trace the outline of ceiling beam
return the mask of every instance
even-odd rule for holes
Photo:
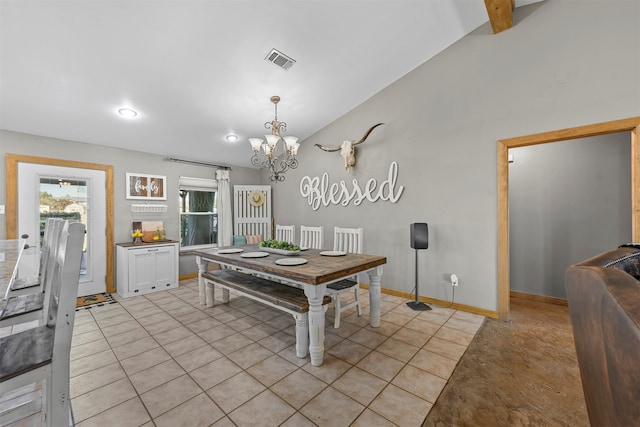
[[[484,0],[489,18],[494,34],[496,34],[511,28],[513,24],[513,11],[515,7],[515,0]]]

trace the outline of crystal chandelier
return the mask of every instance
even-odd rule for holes
[[[286,131],[287,123],[278,121],[277,110],[277,105],[280,100],[280,96],[273,96],[269,99],[275,106],[274,120],[270,122],[266,122],[264,126],[273,132],[269,135],[265,135],[266,142],[259,138],[249,138],[253,152],[251,162],[254,167],[263,167],[270,171],[270,180],[276,182],[285,180],[284,173],[289,169],[294,169],[298,167],[298,162],[295,158],[299,147],[298,138],[293,136],[280,136]],[[260,154],[262,147],[262,157]]]

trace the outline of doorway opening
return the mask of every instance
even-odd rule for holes
[[[19,164],[26,164],[70,168],[99,171],[103,171],[105,185],[102,189],[104,193],[104,200],[101,214],[104,215],[105,231],[104,241],[100,250],[104,259],[106,293],[115,293],[114,272],[114,258],[113,249],[114,245],[113,214],[114,210],[113,193],[113,166],[90,163],[12,154],[6,154],[6,199],[7,203],[6,216],[6,239],[17,239],[18,231],[18,213],[19,199],[18,188]],[[55,174],[50,173],[40,176],[34,189],[41,190],[51,184],[51,178],[55,181],[55,185],[62,187],[78,187],[73,191],[81,192],[83,186],[79,181],[84,181],[90,188],[89,181],[82,178],[74,178],[75,173]],[[82,203],[69,203],[66,207],[69,214],[79,214],[83,208]],[[87,278],[92,277],[92,271],[88,267],[84,272]],[[35,214],[40,215],[40,209],[36,209]],[[38,224],[40,218],[36,217],[34,221]],[[90,197],[90,191],[87,190],[87,196]],[[85,241],[92,237],[87,235]],[[41,177],[45,182],[39,181]],[[72,185],[75,179],[76,185]]]
[[[631,138],[631,197],[632,239],[640,242],[640,116],[626,119],[537,134],[501,140],[497,144],[498,232],[498,259],[497,263],[498,277],[498,315],[501,320],[509,321],[510,280],[509,261],[509,202],[508,193],[509,189],[508,156],[510,148],[522,147],[601,135],[623,132],[630,132]]]

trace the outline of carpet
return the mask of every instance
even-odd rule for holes
[[[89,309],[95,307],[99,307],[107,304],[118,303],[110,294],[106,293],[101,293],[79,297],[77,299],[76,311],[84,309]]]
[[[437,401],[427,416],[422,427],[454,426],[589,426],[575,350],[571,325],[567,307],[511,298],[511,322],[486,319],[466,351]]]

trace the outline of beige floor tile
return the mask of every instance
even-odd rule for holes
[[[216,341],[211,344],[217,350],[226,355],[246,347],[254,342],[242,334],[236,333],[220,340]]]
[[[156,307],[158,311],[154,314],[142,317],[136,317],[137,321],[144,327],[151,326],[155,324],[158,324],[174,320],[173,317],[166,313],[160,308]]]
[[[113,348],[113,351],[120,361],[128,358],[148,351],[156,348],[161,346],[153,338],[149,337],[138,340]]]
[[[329,354],[325,353],[323,359],[323,364],[320,366],[314,366],[308,363],[301,368],[318,378],[329,385],[352,367],[352,365],[344,361]]]
[[[269,322],[273,319],[283,314],[279,311],[270,309],[264,309],[266,310],[259,311],[251,314],[251,317],[263,322]]]
[[[369,409],[365,409],[365,410],[354,422],[351,426],[352,427],[394,427],[398,425],[386,419],[380,415],[374,412]]]
[[[224,417],[224,413],[206,394],[202,393],[172,409],[164,414],[154,419],[155,427],[185,427],[208,426]]]
[[[274,355],[258,363],[247,369],[247,372],[263,384],[269,387],[292,372],[298,369],[298,367],[280,356],[274,354]]]
[[[181,355],[188,352],[196,350],[207,345],[206,341],[202,340],[200,337],[192,333],[190,336],[172,342],[168,344],[163,345],[163,348],[173,357]]]
[[[264,338],[257,342],[262,345],[275,353],[276,353],[296,343],[295,337],[286,333],[279,331],[265,338]]]
[[[320,426],[333,426],[331,427],[349,426],[363,411],[366,408],[361,404],[331,387],[328,387],[319,394],[308,403],[300,409],[300,412],[311,421]]]
[[[175,357],[175,359],[182,367],[185,371],[190,372],[224,356],[208,344],[204,346]]]
[[[153,418],[155,418],[200,394],[202,390],[188,375],[184,375],[155,388],[141,395],[140,396],[147,409]]]
[[[87,343],[78,345],[71,348],[70,356],[70,360],[74,360],[83,357],[104,351],[110,349],[109,343],[102,336],[101,339]]]
[[[362,314],[361,316],[358,316],[356,312],[348,316],[341,316],[341,321],[353,324],[360,327],[364,327],[370,325],[370,318],[368,310],[365,310],[365,307],[363,307]],[[362,303],[362,297],[361,299],[361,305]]]
[[[436,337],[432,337],[423,348],[426,350],[439,354],[454,360],[458,361],[464,353],[466,349],[466,346],[443,340]]]
[[[90,371],[80,375],[75,376],[70,379],[70,393],[72,398],[76,397],[116,381],[123,379],[127,376],[125,372],[118,363],[113,363]]]
[[[216,360],[190,372],[191,376],[205,391],[242,371],[242,369],[225,357],[222,357]]]
[[[411,320],[405,327],[422,333],[430,337],[434,335],[439,330],[441,326],[434,323],[430,322],[424,320],[418,317]]]
[[[341,323],[340,327],[336,330],[333,326],[333,321],[326,329],[330,332],[343,338],[347,338],[349,337],[361,329],[363,329],[359,326],[351,323]]]
[[[390,384],[382,392],[369,406],[369,408],[386,419],[391,420],[399,426],[414,427],[420,427],[432,406],[432,404],[408,392]]]
[[[307,403],[319,393],[328,386],[326,384],[307,372],[299,369],[279,381],[269,388],[276,394],[293,407],[299,409]]]
[[[121,364],[128,376],[131,376],[141,371],[171,359],[170,355],[160,347],[158,347],[151,350],[120,361]]]
[[[390,337],[394,339],[411,345],[417,347],[422,347],[432,336],[406,327],[403,327]]]
[[[109,409],[78,424],[77,427],[103,427],[107,426],[130,427],[137,427],[151,421],[150,417],[140,399],[136,397]]]
[[[213,343],[229,336],[237,333],[235,330],[225,325],[221,325],[206,330],[198,333],[200,337],[209,343]]]
[[[276,353],[281,357],[287,360],[291,363],[299,367],[301,367],[310,362],[310,357],[308,353],[304,358],[299,358],[297,355],[297,351],[294,344],[293,346],[288,347],[281,351]]]
[[[89,418],[128,400],[135,398],[137,395],[129,380],[125,378],[99,388],[72,399],[72,405],[75,421],[79,422]]]
[[[107,338],[129,332],[130,331],[140,326],[140,324],[135,320],[129,320],[131,321],[123,322],[118,324],[105,327],[101,329],[102,332]],[[74,329],[74,333],[76,333],[75,328]]]
[[[209,389],[207,393],[213,400],[225,413],[229,413],[263,391],[267,388],[250,375],[245,372],[240,373]]]
[[[70,366],[70,373],[71,377],[77,376],[95,369],[117,362],[117,358],[111,349],[88,356],[71,361]]]
[[[451,315],[444,314],[435,310],[432,311],[425,311],[421,312],[417,318],[421,320],[428,321],[435,324],[442,325],[448,321]]]
[[[163,321],[158,323],[154,323],[149,325],[144,326],[147,331],[152,335],[156,335],[162,332],[181,327],[180,323],[172,318],[169,320]]]
[[[269,325],[279,330],[286,328],[295,328],[295,321],[291,315],[287,314],[282,314],[268,320]]]
[[[452,317],[443,325],[447,327],[464,332],[469,334],[474,335],[480,327],[482,323],[479,323],[471,321],[467,321],[456,317]]]
[[[451,317],[451,318],[463,320],[467,322],[473,323],[479,325],[480,325],[484,322],[485,318],[485,317],[480,315],[461,311],[456,311]]]
[[[191,331],[182,325],[178,327],[161,332],[160,333],[152,334],[153,338],[161,345],[164,346],[175,341],[190,337],[196,335]]]
[[[98,325],[93,319],[92,321],[77,325],[74,324],[74,333],[76,333],[80,334],[94,331],[98,331],[100,330]]]
[[[105,338],[101,333],[99,334],[93,331],[83,333],[76,333],[74,332],[72,340],[72,348],[76,346],[103,339]],[[0,328],[0,336],[3,336],[1,330]],[[8,331],[7,335],[10,333]],[[74,326],[75,329],[75,323]],[[11,328],[6,328],[9,329]]]
[[[279,330],[271,326],[264,323],[260,323],[255,326],[251,328],[240,331],[243,335],[254,341],[258,341],[277,332]]]
[[[198,310],[196,310],[186,314],[175,316],[175,319],[185,326],[200,320],[202,320],[210,317],[208,315]]]
[[[198,333],[203,332],[216,327],[222,325],[222,323],[208,316],[207,317],[197,321],[189,323],[186,327],[193,331],[194,333]]]
[[[404,363],[396,359],[376,351],[373,351],[358,363],[357,367],[366,371],[386,381],[391,381],[405,365]]]
[[[355,364],[358,362],[370,352],[371,352],[371,349],[350,340],[351,339],[346,339],[332,347],[328,350],[326,352],[347,362],[351,364]]]
[[[142,307],[136,306],[135,310],[129,310],[130,314],[136,319],[143,319],[148,318],[155,315],[164,314],[164,311],[150,302]]]
[[[282,427],[315,427],[316,425],[307,418],[298,412],[297,412],[279,426]]]
[[[381,379],[357,367],[353,367],[331,385],[331,386],[365,406],[366,406],[387,386],[387,381]]]
[[[442,390],[448,381],[446,380],[410,365],[406,365],[401,371],[392,381],[392,384],[405,390],[431,403],[435,403]]]
[[[156,365],[152,367],[139,372],[129,377],[137,392],[141,394],[163,384],[183,375],[187,373],[172,359]]]
[[[438,376],[443,379],[448,380],[457,365],[457,361],[448,358],[432,352],[422,349],[409,361],[409,364],[423,370]]]
[[[236,427],[236,425],[232,422],[230,418],[226,417],[223,418],[212,425],[211,427]]]
[[[406,363],[416,354],[419,349],[419,347],[408,344],[397,340],[390,338],[382,344],[376,348],[376,351],[387,355]]]
[[[109,336],[106,338],[109,343],[112,347],[116,347],[145,338],[150,336],[146,330],[141,326],[138,323],[137,326],[132,328],[128,332],[124,332],[119,334]]]
[[[227,323],[226,325],[232,328],[237,331],[242,331],[256,326],[257,325],[262,323],[262,321],[250,316],[245,316],[247,317],[240,318]]]
[[[385,341],[388,337],[368,329],[362,329],[349,337],[349,340],[353,341],[359,344],[367,347],[371,349],[375,348]]]
[[[251,343],[242,348],[226,356],[243,369],[247,369],[252,366],[274,355],[274,353],[270,350],[256,343]]]
[[[266,390],[250,400],[229,414],[229,418],[239,427],[250,426],[275,426],[279,425],[285,421],[295,413],[295,409],[293,408],[275,394],[269,390]]]
[[[383,335],[388,337],[392,335],[399,330],[402,326],[389,322],[388,322],[383,319],[381,319],[379,327],[374,328],[369,325],[364,328]]]
[[[474,335],[473,333],[469,333],[447,327],[449,323],[448,321],[436,334],[435,337],[458,344],[462,345],[467,347],[473,339]]]

